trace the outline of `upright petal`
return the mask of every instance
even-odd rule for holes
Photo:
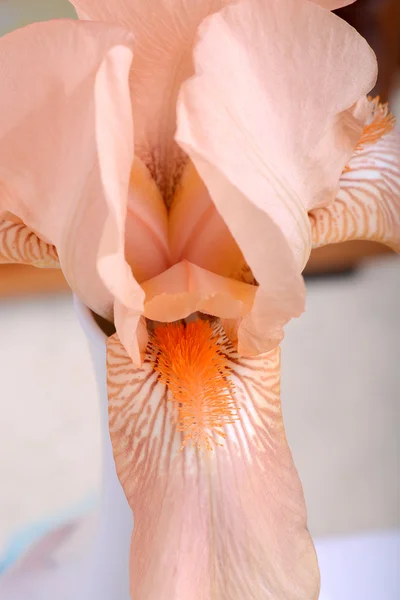
[[[359,121],[360,106],[354,104],[369,91],[376,77],[376,61],[372,51],[362,37],[344,21],[317,6],[302,0],[243,0],[210,17],[202,26],[200,40],[195,52],[196,76],[184,84],[180,100],[178,140],[185,148],[215,165],[241,190],[250,168],[265,180],[264,186],[270,189],[263,202],[249,199],[273,215],[292,242],[298,241],[298,252],[308,237],[303,210],[334,198],[340,175],[361,136],[363,123]]]
[[[306,514],[302,490],[285,437],[279,398],[279,349],[256,359],[240,359],[216,325],[220,355],[228,364],[226,373],[235,389],[233,397],[240,417],[222,426],[226,438],[212,450],[200,449],[187,443],[180,452],[184,435],[177,424],[177,409],[169,391],[154,372],[154,355],[148,354],[141,369],[135,369],[115,335],[108,340],[108,375],[110,428],[117,470],[135,517],[131,551],[131,595],[138,600],[267,600],[317,600],[319,584],[318,569],[312,542],[306,527]]]
[[[2,184],[0,196],[0,213],[8,211],[18,217],[43,240],[56,247],[64,274],[75,292],[92,310],[111,319],[114,296],[139,314],[141,309],[143,294],[131,275],[124,257],[125,222],[128,186],[133,156],[132,120],[128,79],[132,56],[132,35],[116,26],[60,20],[32,25],[3,37],[0,42],[0,180]]]
[[[382,242],[400,253],[400,132],[392,132],[371,145],[367,144],[355,154],[349,164],[349,169],[344,172],[340,181],[340,189],[334,202],[327,207],[314,210],[309,213],[313,234],[313,247],[319,247],[328,244],[360,239]]]
[[[177,140],[193,161],[260,286],[251,320],[242,323],[241,353],[266,351],[282,337],[281,325],[302,311],[303,291],[299,275],[311,250],[311,233],[306,209],[334,198],[340,175],[362,133],[361,107],[357,100],[370,89],[375,79],[376,65],[374,55],[364,40],[351,27],[331,13],[304,0],[242,0],[208,18],[201,28],[200,40],[195,52],[196,75],[183,85],[179,103]]]
[[[146,164],[160,188],[168,205],[171,201],[174,189],[186,160],[173,140],[176,126],[176,102],[179,89],[183,81],[193,73],[192,52],[197,29],[204,18],[221,8],[228,0],[112,0],[71,0],[81,18],[118,23],[135,34],[135,53],[131,75],[131,85],[135,131],[135,151]]]

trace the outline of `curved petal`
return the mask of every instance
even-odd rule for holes
[[[201,29],[201,38],[195,53],[197,75],[185,84],[180,98],[178,140],[188,152],[195,152],[216,165],[241,189],[249,168],[264,179],[265,197],[261,207],[273,215],[303,258],[301,247],[307,242],[307,228],[304,222],[304,210],[334,197],[340,175],[362,133],[359,110],[354,104],[369,91],[376,78],[376,61],[373,53],[363,38],[349,25],[334,15],[310,3],[299,0],[270,0],[267,4],[261,0],[246,0],[229,7],[208,19]]]
[[[168,233],[168,214],[160,192],[146,167],[139,158],[135,157],[131,175],[129,191],[126,222],[125,251],[127,261],[132,269],[136,281],[141,282],[156,276],[169,268],[171,263]]]
[[[186,160],[173,140],[176,126],[176,102],[179,89],[183,81],[193,73],[192,52],[197,29],[204,18],[221,8],[229,0],[153,0],[149,1],[133,0],[71,0],[81,18],[117,23],[134,33],[136,43],[131,78],[131,85],[135,131],[135,152],[145,163],[161,190],[167,205],[171,201],[174,189]]]
[[[358,99],[369,90],[375,80],[376,60],[366,42],[348,25],[326,10],[301,0],[272,0],[266,3],[261,0],[247,0],[233,5],[210,17],[201,29],[201,38],[195,53],[197,75],[183,85],[179,103],[177,140],[190,156],[260,286],[251,321],[241,324],[240,353],[258,353],[269,349],[282,338],[281,325],[303,310],[303,290],[299,275],[311,251],[311,232],[306,208],[328,200],[335,195],[340,174],[362,133]]]
[[[306,514],[302,490],[284,433],[279,396],[279,349],[256,359],[240,359],[220,330],[216,329],[221,352],[228,364],[229,378],[235,389],[234,397],[239,409],[239,419],[224,426],[226,438],[211,451],[186,444],[180,452],[183,436],[176,423],[176,409],[169,392],[158,379],[152,364],[153,357],[148,355],[141,369],[135,369],[115,335],[108,340],[108,377],[110,430],[118,474],[134,514],[135,524],[132,540],[130,569],[132,597],[149,600],[177,600],[183,598],[194,600],[266,600],[317,600],[319,584],[318,568],[312,542],[306,527]]]
[[[27,227],[56,247],[63,271],[71,287],[84,303],[100,315],[111,318],[115,296],[139,315],[142,308],[143,293],[132,277],[124,257],[125,218],[129,178],[133,156],[132,122],[128,77],[132,58],[130,34],[119,28],[102,24],[59,20],[32,25],[14,32],[0,39],[0,80],[3,86],[0,96],[0,179],[2,186],[0,197],[0,212],[9,211],[21,219]]]
[[[59,268],[59,264],[57,252],[54,246],[43,241],[32,231],[22,223],[14,222],[4,217],[3,221],[0,217],[0,264],[15,263],[26,264],[38,267],[47,268]]]
[[[327,207],[311,211],[309,215],[313,233],[313,246],[318,247],[332,243],[362,239],[381,242],[400,252],[400,135],[398,131],[384,136],[374,144],[366,146],[355,154],[349,164],[349,169],[342,175],[339,192],[335,201]]]
[[[249,283],[253,283],[251,273],[246,264],[243,255],[234,239],[225,222],[217,210],[204,183],[194,167],[193,163],[189,162],[185,168],[173,199],[169,214],[169,235],[171,250],[172,264],[185,260],[214,273]]]
[[[238,319],[249,313],[253,304],[257,287],[212,273],[186,261],[182,261],[160,275],[142,284],[145,295],[144,315],[149,319],[162,322],[171,322],[186,318],[197,312],[211,315],[226,319]]]

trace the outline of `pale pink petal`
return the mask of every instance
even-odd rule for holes
[[[114,296],[139,316],[142,306],[143,294],[139,286],[133,279],[124,257],[125,222],[128,186],[133,156],[132,120],[128,78],[132,57],[132,35],[119,28],[102,24],[60,20],[32,25],[9,34],[0,40],[0,80],[3,86],[0,96],[0,179],[3,183],[0,198],[0,212],[8,211],[20,218],[28,228],[56,247],[65,276],[74,291],[89,307],[102,316],[112,318]]]
[[[183,86],[179,111],[179,127],[177,138],[186,148],[194,150],[229,174],[237,186],[244,179],[243,170],[252,167],[274,190],[276,198],[267,197],[261,208],[269,208],[288,235],[304,225],[302,206],[309,208],[334,196],[340,175],[361,135],[363,123],[356,102],[369,91],[376,78],[376,59],[365,40],[349,25],[331,13],[303,0],[243,0],[210,17],[201,28],[200,40],[195,53],[197,75]],[[354,119],[349,112],[357,112]]]
[[[17,223],[8,219],[0,219],[0,264],[11,263],[27,264],[38,267],[47,268],[58,268],[59,264],[57,252],[54,246],[43,241],[32,231],[22,223]]]
[[[349,169],[341,176],[340,187],[336,200],[328,206],[310,212],[310,218],[313,234],[313,246],[317,247],[332,243],[362,239],[381,242],[400,252],[400,133],[394,132],[384,136],[375,144],[367,145],[355,154],[349,164]]]
[[[225,426],[226,440],[212,450],[196,449],[187,443],[181,452],[182,433],[177,432],[175,407],[166,388],[158,379],[148,355],[141,369],[134,368],[116,335],[108,340],[108,371],[110,430],[117,470],[134,515],[135,524],[132,540],[130,569],[132,598],[151,600],[266,600],[317,600],[319,590],[318,567],[312,542],[306,526],[306,513],[302,490],[284,433],[279,396],[279,349],[255,359],[240,359],[219,330],[221,352],[227,355],[231,371],[230,378],[235,387],[234,397],[239,409],[239,421]]]
[[[170,267],[171,263],[168,234],[168,213],[159,190],[146,167],[137,156],[134,161],[130,182],[127,211],[125,248],[126,258],[131,268],[136,281],[141,282],[157,275]]]
[[[81,18],[117,23],[135,34],[135,53],[131,75],[131,84],[135,133],[135,153],[145,162],[161,190],[167,205],[172,199],[174,188],[184,165],[185,158],[173,140],[176,126],[176,100],[182,82],[193,73],[192,54],[193,46],[198,27],[205,17],[220,9],[229,0],[112,0],[71,0]]]
[[[199,312],[228,319],[238,319],[249,313],[252,307],[257,287],[212,273],[186,261],[182,261],[158,276],[142,284],[145,295],[144,315],[150,319],[162,322],[173,322]]]
[[[265,351],[282,338],[281,325],[303,310],[303,290],[299,274],[308,258],[311,247],[311,232],[306,210],[335,196],[340,175],[362,133],[361,109],[357,100],[372,87],[376,73],[375,57],[363,38],[342,20],[313,4],[299,0],[243,0],[210,17],[201,28],[200,40],[195,52],[196,76],[183,85],[179,103],[177,140],[190,156],[260,286],[251,319],[241,324],[240,352],[251,353]]]
[[[335,10],[341,8],[350,4],[354,3],[356,0],[311,0],[316,4],[317,4],[322,7],[329,10]],[[363,6],[362,9],[360,6],[360,10],[363,10]]]
[[[190,161],[186,166],[176,191],[169,213],[169,233],[172,262],[176,263],[184,259],[214,273],[239,280],[250,282],[251,275],[240,250],[222,217],[218,212],[205,185]]]

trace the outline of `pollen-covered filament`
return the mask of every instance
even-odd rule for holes
[[[232,384],[229,379],[230,368],[225,354],[221,351],[220,338],[209,322],[198,319],[188,324],[171,324],[161,325],[156,328],[151,341],[155,371],[159,373],[160,380],[167,385],[171,395],[171,401],[175,402],[177,407],[177,430],[183,433],[182,449],[188,441],[199,448],[213,449],[213,445],[220,445],[217,438],[225,438],[224,426],[238,420],[238,410],[234,401]]]

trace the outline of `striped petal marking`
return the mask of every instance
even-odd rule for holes
[[[5,219],[0,221],[0,264],[11,263],[15,263],[26,264],[38,267],[47,268],[58,268],[59,266],[57,251],[54,246],[43,241],[31,230],[21,222],[15,222],[11,220]]]
[[[359,145],[345,172],[341,175],[339,192],[334,202],[328,206],[311,211],[309,217],[311,222],[314,248],[333,243],[364,239],[383,243],[400,252],[400,135],[398,131],[393,131],[394,120],[387,111],[387,106],[378,104],[378,98],[373,101],[374,109],[372,122],[367,126]]]
[[[151,336],[145,359],[141,368],[134,366],[116,334],[109,339],[107,351],[110,429],[117,471],[134,515],[135,523],[132,539],[130,566],[132,599],[140,600],[313,600],[319,597],[319,576],[313,545],[306,527],[306,514],[302,489],[285,436],[280,403],[280,352],[278,348],[257,358],[240,358],[225,335],[218,321],[204,321],[199,319],[187,325],[170,324],[158,326]]]

